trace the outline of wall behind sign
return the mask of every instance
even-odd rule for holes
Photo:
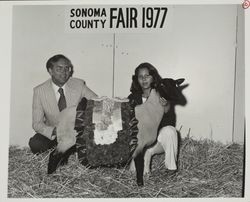
[[[32,128],[32,88],[49,78],[45,65],[48,58],[55,54],[61,53],[70,58],[75,68],[74,76],[82,78],[86,81],[88,86],[100,95],[112,96],[113,76],[113,60],[115,69],[114,84],[114,95],[124,97],[128,95],[131,82],[131,77],[136,66],[145,61],[152,63],[159,71],[163,77],[184,78],[189,85],[183,92],[187,100],[186,106],[176,106],[177,122],[177,128],[182,127],[180,134],[184,137],[188,132],[196,138],[211,138],[225,143],[232,141],[234,123],[242,130],[242,113],[238,113],[238,122],[234,120],[234,93],[235,75],[238,79],[239,85],[237,92],[244,97],[244,91],[241,87],[242,83],[240,78],[244,75],[244,67],[239,61],[236,68],[239,73],[235,74],[235,54],[237,6],[233,5],[223,6],[217,5],[215,6],[173,6],[172,26],[170,30],[160,33],[109,33],[65,33],[64,26],[64,6],[16,6],[13,10],[12,70],[11,85],[10,139],[10,144],[26,146],[30,137],[35,134]],[[237,99],[237,112],[242,112],[240,99]],[[235,139],[239,142],[243,141],[243,136],[240,132]],[[113,48],[115,37],[115,50]],[[243,28],[242,23],[239,29]]]

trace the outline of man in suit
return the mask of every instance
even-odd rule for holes
[[[37,86],[33,89],[32,126],[36,133],[29,141],[29,145],[33,153],[41,153],[53,147],[57,144],[56,137],[56,126],[58,122],[59,115],[62,110],[67,107],[76,106],[84,96],[88,99],[93,98],[97,96],[93,91],[88,88],[83,80],[76,78],[72,78],[73,70],[73,66],[71,62],[68,58],[63,55],[55,55],[48,60],[46,64],[46,68],[51,77],[51,78],[41,84]]]

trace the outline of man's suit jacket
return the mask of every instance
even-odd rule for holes
[[[33,91],[33,103],[32,110],[33,108],[32,117],[32,126],[35,131],[51,139],[51,137],[54,127],[58,124],[59,109],[57,103],[56,96],[54,90],[52,86],[52,80],[48,78],[48,80],[34,88]],[[88,99],[96,97],[96,94],[88,88],[83,80],[75,78],[70,78],[65,85],[65,95],[66,99],[67,107],[76,106],[84,96]]]

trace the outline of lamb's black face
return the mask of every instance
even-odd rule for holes
[[[163,79],[160,85],[158,90],[160,94],[160,96],[165,98],[166,100],[173,101],[178,101],[182,95],[181,91],[178,89],[180,85],[184,82],[185,79],[179,79],[175,80],[168,78],[164,79]]]

